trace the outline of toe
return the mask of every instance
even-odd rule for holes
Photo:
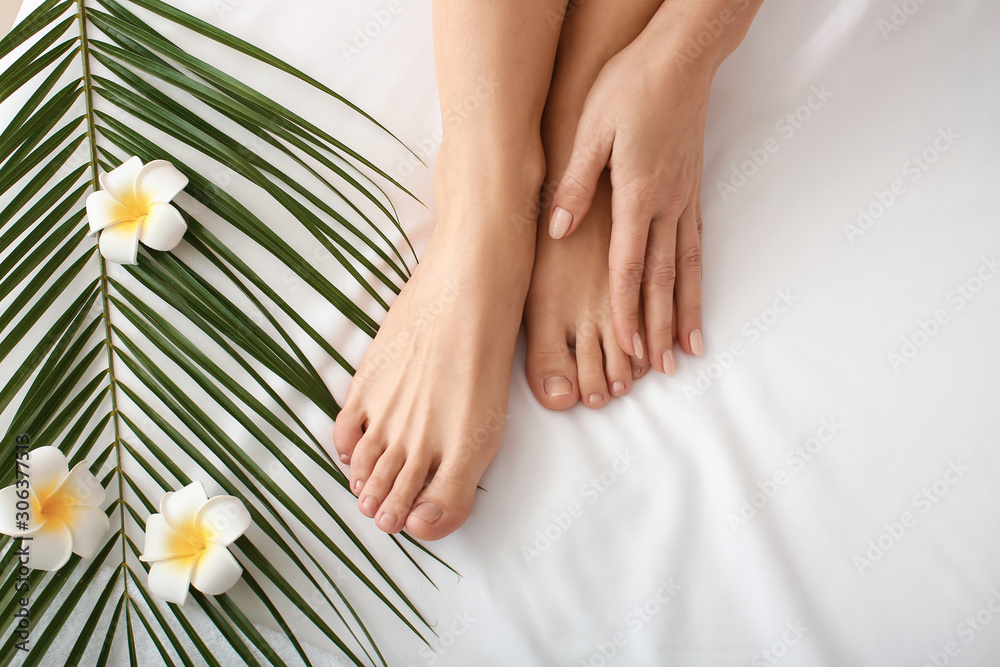
[[[355,496],[360,496],[363,488],[369,479],[380,457],[386,449],[385,440],[370,427],[357,445],[351,458],[350,471],[350,489]]]
[[[396,533],[403,529],[407,521],[407,517],[414,505],[415,500],[423,488],[427,478],[429,466],[427,462],[418,458],[410,458],[398,473],[393,484],[391,491],[385,499],[375,517],[375,523],[380,529],[388,533]]]
[[[589,408],[599,408],[606,404],[609,399],[609,392],[605,375],[603,353],[595,328],[588,327],[581,330],[578,334],[576,344],[576,360],[579,377],[580,394],[582,402]]]
[[[611,396],[616,397],[623,396],[630,390],[633,378],[631,358],[617,345],[613,332],[609,329],[604,335],[602,343],[605,367],[606,383],[610,390]]]
[[[533,327],[528,327],[528,340],[526,360],[526,370],[529,384],[537,400],[548,409],[559,410],[568,408],[575,404],[579,398],[576,361],[567,343],[565,330],[553,327]]]
[[[478,478],[467,469],[462,470],[443,463],[435,473],[430,482],[417,497],[405,522],[406,531],[419,540],[437,540],[451,533],[463,524],[471,512]]]
[[[389,495],[399,473],[406,461],[404,449],[397,447],[388,447],[378,458],[358,497],[358,506],[363,515],[374,519],[385,498]]]
[[[363,426],[364,422],[364,416],[362,412],[344,407],[337,417],[334,426],[333,436],[335,448],[340,462],[348,465],[358,442],[364,434]]]

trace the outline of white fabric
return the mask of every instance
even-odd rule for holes
[[[438,630],[440,651],[433,655],[396,620],[382,615],[372,630],[391,665],[804,665],[991,664],[1000,653],[1000,508],[995,491],[1000,472],[1000,278],[1000,228],[997,224],[1000,99],[1000,6],[993,0],[768,0],[743,46],[719,72],[710,105],[704,183],[705,357],[679,356],[676,378],[646,377],[624,398],[599,411],[548,412],[535,403],[523,376],[524,349],[519,346],[504,447],[485,477],[472,518],[459,532],[431,548],[464,575],[460,581],[433,563],[427,567],[441,591],[430,586],[387,546],[376,552]],[[177,4],[286,59],[367,109],[431,164],[442,126],[434,85],[429,2],[183,2]],[[400,148],[359,124],[353,143],[429,204],[432,200],[430,173]],[[343,127],[309,107],[317,98],[277,76],[259,80],[262,90],[343,136]],[[419,250],[427,242],[435,213],[393,192],[407,232]],[[344,327],[329,329],[335,345],[356,364],[368,339]],[[338,491],[330,500],[372,543],[383,544],[374,526],[354,515],[353,498]],[[341,400],[348,377],[315,350],[314,359]],[[325,323],[337,321],[323,303],[302,309]],[[303,405],[309,426],[328,434],[329,423]],[[219,65],[245,66],[245,59],[224,56]],[[332,644],[315,631],[309,641],[332,650]],[[208,58],[218,52],[199,43],[191,47]],[[746,525],[733,525],[742,507]],[[344,53],[356,37],[358,52]]]

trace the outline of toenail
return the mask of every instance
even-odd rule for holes
[[[612,386],[612,392],[616,395],[622,395],[625,391],[625,383],[620,381],[615,381]]]
[[[367,512],[374,513],[378,506],[376,499],[372,496],[366,496],[362,503],[362,508]]]
[[[360,480],[356,480],[353,485],[352,489],[355,495],[359,494],[364,484],[364,482]]]
[[[550,236],[554,239],[561,239],[567,232],[572,223],[573,217],[570,212],[560,207],[557,207],[553,210],[550,222]]]
[[[640,377],[642,374],[643,370],[641,367],[637,366],[632,366],[631,369],[632,373],[632,377],[635,379]]]
[[[395,515],[390,513],[383,513],[378,520],[379,527],[386,531],[390,531],[394,529],[398,520]]]
[[[602,394],[594,393],[589,396],[589,403],[592,405],[599,405],[604,402],[604,398]]]
[[[701,356],[704,350],[704,345],[702,333],[699,328],[690,332],[689,341],[692,352],[695,356]]]
[[[632,342],[634,354],[638,359],[642,359],[644,354],[643,344],[640,336],[638,333],[634,333],[632,338]]]
[[[340,454],[339,458],[341,462],[345,464],[349,464],[350,458],[347,454]]]
[[[560,376],[547,378],[544,382],[544,391],[547,397],[555,397],[569,395],[572,391],[572,384],[567,378]]]
[[[428,523],[433,523],[439,519],[443,514],[443,510],[435,504],[428,502],[423,502],[415,507],[412,511],[411,514],[415,515]]]
[[[668,376],[673,376],[676,369],[674,356],[672,350],[668,350],[663,353],[662,358],[664,373]]]

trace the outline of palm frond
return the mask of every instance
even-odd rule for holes
[[[313,359],[324,353],[349,374],[355,370],[274,279],[290,275],[315,302],[328,304],[350,325],[374,337],[373,307],[384,309],[410,273],[401,244],[415,258],[385,188],[412,195],[359,151],[247,83],[185,51],[162,30],[237,53],[314,91],[393,138],[374,118],[322,83],[260,49],[159,0],[44,0],[0,42],[0,57],[8,64],[0,80],[0,110],[9,120],[0,135],[0,407],[4,419],[0,487],[14,482],[14,438],[26,434],[33,446],[57,445],[73,464],[84,460],[108,491],[112,535],[93,561],[74,557],[58,572],[28,575],[33,625],[27,655],[17,649],[17,539],[0,538],[1,663],[47,664],[85,655],[104,665],[123,647],[134,662],[137,641],[152,646],[165,664],[220,664],[198,631],[189,611],[197,608],[246,664],[282,664],[245,610],[250,599],[273,626],[286,634],[302,663],[310,664],[294,626],[302,620],[329,637],[356,665],[386,663],[359,610],[376,600],[424,642],[433,629],[337,510],[327,491],[334,482],[346,491],[347,479],[326,454],[319,438],[292,406],[307,401],[330,421],[340,410]],[[147,565],[139,560],[145,524],[162,494],[196,478],[243,499],[255,524],[233,547],[245,571],[238,591],[214,598],[195,592],[185,608],[158,602],[146,590]],[[190,181],[175,203],[189,226],[183,244],[170,253],[143,250],[135,267],[107,264],[88,235],[84,203],[101,173],[131,157],[170,160]],[[427,577],[411,550],[427,555],[415,541],[395,538],[400,557]],[[268,204],[265,213],[219,182],[218,172]],[[304,237],[331,259],[320,271],[301,248]],[[71,651],[60,634],[73,629]]]

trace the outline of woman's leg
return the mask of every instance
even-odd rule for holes
[[[469,516],[478,482],[502,442],[514,348],[533,263],[536,224],[524,224],[525,202],[536,202],[545,169],[539,128],[552,73],[559,31],[555,16],[562,16],[566,0],[434,0],[435,57],[445,134],[435,168],[435,193],[439,218],[432,238],[414,274],[397,297],[357,371],[333,435],[341,460],[350,465],[351,490],[359,497],[359,508],[387,533],[404,529],[419,539],[438,539],[454,531]]]
[[[609,295],[608,263],[611,223],[611,187],[606,171],[600,182],[590,212],[573,235],[556,241],[549,236],[546,219],[539,225],[534,268],[524,318],[528,336],[527,375],[534,394],[543,405],[553,409],[566,409],[581,400],[586,407],[600,408],[612,398],[626,394],[634,380],[649,369],[648,355],[631,359],[618,347],[612,326]],[[604,63],[635,39],[662,3],[662,0],[587,0],[576,5],[563,24],[550,93],[543,118],[542,133],[547,166],[546,191],[557,184],[568,163],[585,98]]]

